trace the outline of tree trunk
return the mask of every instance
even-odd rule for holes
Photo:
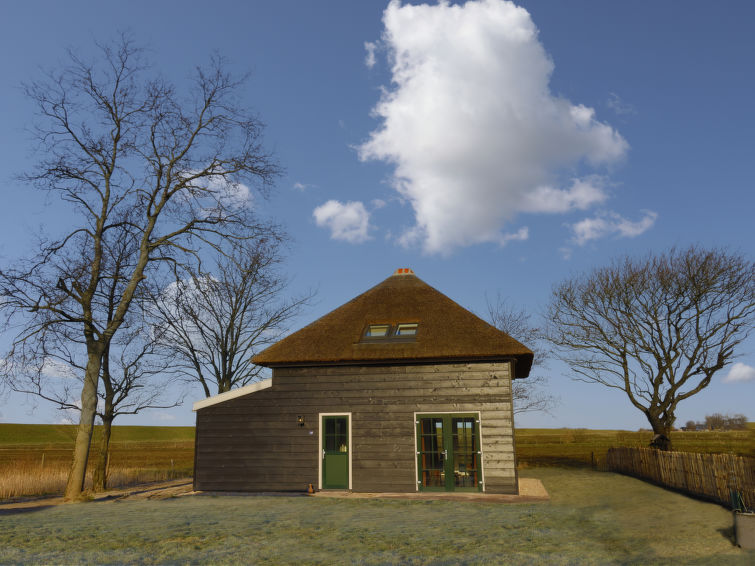
[[[107,469],[109,446],[113,417],[105,416],[103,419],[102,436],[100,441],[99,452],[97,459],[95,468],[93,472],[93,492],[101,492],[107,490]]]
[[[672,451],[671,436],[671,432],[672,426],[664,423],[659,420],[651,420],[650,423],[654,433],[654,437],[650,445],[653,448],[665,451]]]
[[[74,448],[72,464],[65,491],[64,500],[69,501],[75,501],[80,500],[84,485],[96,410],[97,400],[97,389],[102,355],[90,352],[86,369],[84,383],[82,390],[81,399],[82,404],[78,429]]]

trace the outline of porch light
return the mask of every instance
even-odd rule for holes
[[[298,426],[303,427],[304,427],[305,423],[304,416],[302,415],[298,415],[297,418],[297,422]]]

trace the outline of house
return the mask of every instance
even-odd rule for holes
[[[533,359],[532,351],[468,311],[404,268],[369,290],[256,355],[252,361],[272,369],[272,378],[194,403],[196,414],[195,489],[218,491],[302,491],[308,488],[350,490],[357,492],[470,491],[517,494],[518,486],[513,434],[512,379],[527,378]]]

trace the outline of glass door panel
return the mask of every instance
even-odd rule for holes
[[[476,419],[472,417],[453,417],[452,421],[453,441],[453,464],[454,486],[458,488],[477,488],[479,484],[478,471],[478,445]]]
[[[436,488],[445,489],[446,485],[445,456],[443,419],[438,417],[419,418],[419,468],[421,487],[426,488]]]
[[[443,414],[441,415],[420,415],[417,419],[417,447],[418,485],[421,490],[472,490],[476,491],[482,489],[481,458],[479,443],[479,424],[476,416]]]
[[[349,463],[348,420],[348,416],[323,416],[322,421],[323,428],[322,443],[322,489],[349,489]]]

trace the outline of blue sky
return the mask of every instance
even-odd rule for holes
[[[27,131],[34,112],[18,86],[65,60],[65,47],[87,56],[95,39],[107,41],[124,29],[149,50],[156,69],[179,83],[216,51],[227,57],[232,71],[252,73],[242,99],[267,123],[265,140],[286,170],[270,200],[258,205],[285,225],[294,241],[287,263],[293,293],[313,286],[319,290],[316,304],[304,312],[294,327],[305,325],[384,279],[399,267],[412,267],[419,277],[478,314],[485,313],[485,297],[500,294],[539,317],[553,285],[566,277],[607,263],[612,257],[690,245],[725,246],[753,257],[755,114],[752,108],[755,6],[750,2],[605,2],[597,0],[509,4],[496,1],[422,6],[372,1],[276,2],[193,2],[35,2],[6,4],[0,28],[0,63],[3,122],[0,137],[0,170],[4,204],[0,211],[0,258],[4,263],[25,254],[28,235],[42,225],[54,234],[57,204],[12,178],[34,161]],[[558,363],[549,364],[550,387],[562,400],[554,415],[523,415],[518,426],[618,428],[634,429],[648,425],[620,392],[572,381]],[[755,379],[725,382],[727,367],[707,390],[678,407],[679,422],[716,412],[743,413],[755,421]],[[61,416],[41,402],[35,410],[21,397],[0,398],[0,422],[56,422]],[[190,402],[181,408],[122,419],[122,424],[193,424]],[[755,368],[755,342],[743,347],[740,362]],[[198,387],[186,399],[200,399]]]

